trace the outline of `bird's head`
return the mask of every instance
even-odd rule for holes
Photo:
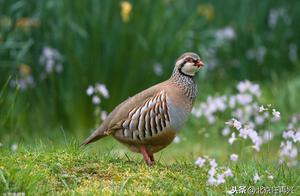
[[[204,64],[203,62],[197,54],[191,52],[187,52],[187,53],[182,54],[177,60],[175,64],[175,69],[177,69],[176,71],[178,70],[180,74],[191,77],[195,76],[195,75],[199,70],[201,68],[205,65]]]

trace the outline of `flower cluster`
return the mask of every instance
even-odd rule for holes
[[[43,48],[42,53],[40,56],[39,61],[39,63],[43,66],[44,70],[41,75],[41,79],[45,79],[47,75],[53,73],[53,72],[60,73],[63,71],[63,64],[62,66],[63,59],[61,54],[55,49],[47,46]]]
[[[233,118],[224,124],[230,127],[235,129],[234,130],[231,134],[231,136],[228,141],[230,145],[231,144],[237,139],[236,136],[236,132],[238,133],[238,137],[241,139],[250,139],[254,145],[253,147],[256,151],[260,151],[260,146],[264,143],[268,142],[273,139],[274,135],[273,136],[273,132],[265,130],[260,130],[260,136],[256,130],[257,127],[265,122],[271,120],[276,121],[281,118],[280,117],[280,112],[275,110],[271,108],[271,104],[267,106],[261,106],[257,109],[256,113],[255,111],[250,111],[256,115],[255,121],[251,121],[250,117],[247,122],[243,118],[241,119],[245,121],[243,123],[238,120],[234,118]],[[230,134],[230,130],[226,126],[223,130],[223,135],[228,135]],[[263,115],[259,116],[259,113],[263,113]],[[226,134],[224,134],[224,130],[226,130]]]
[[[206,44],[211,46],[207,50],[207,48],[204,49],[202,53],[201,53],[204,59],[206,59],[207,63],[207,68],[211,70],[215,69],[220,63],[220,59],[218,57],[220,52],[224,49],[228,47],[231,47],[232,41],[236,40],[237,36],[236,30],[231,26],[225,26],[225,27],[218,29],[216,29],[214,33],[210,33],[207,39],[210,43]],[[240,61],[237,59],[232,59],[231,65],[237,66],[240,65]],[[191,40],[189,42],[193,43]]]
[[[105,97],[103,98],[108,99],[109,97],[109,93],[106,87],[106,85],[98,83],[93,86],[92,85],[88,86],[87,90],[86,91],[86,92],[88,96],[92,96],[92,100],[93,104],[98,105],[101,103],[101,98],[99,97]]]
[[[254,84],[247,80],[239,83],[237,86],[238,93],[230,96],[225,96],[227,95],[213,97],[209,96],[206,101],[201,103],[193,108],[192,113],[197,117],[204,116],[210,124],[213,124],[216,120],[218,112],[224,113],[228,108],[236,118],[242,121],[248,121],[251,116],[252,112],[257,112],[258,104],[254,101],[261,96],[261,92],[260,88],[258,84]]]
[[[193,114],[197,117],[199,117],[204,116],[210,124],[213,124],[216,120],[215,114],[220,111],[221,112],[225,111],[226,107],[227,109],[227,103],[226,105],[227,96],[215,97],[208,96],[206,102],[201,103],[198,107],[196,105],[192,110],[192,114]]]
[[[246,52],[246,57],[250,60],[254,60],[259,64],[260,64],[264,63],[266,52],[267,54],[267,49],[263,46],[258,46],[258,47],[250,49]]]
[[[87,95],[92,97],[92,102],[95,106],[96,104],[95,114],[97,117],[97,119],[100,115],[100,118],[102,121],[106,119],[107,115],[107,112],[103,110],[101,110],[100,106],[99,106],[101,102],[101,97],[105,98],[103,99],[108,99],[109,97],[109,93],[108,89],[107,89],[105,84],[97,83],[93,86],[91,85],[87,87],[86,93]]]
[[[19,68],[19,72],[18,77],[17,79],[12,79],[10,82],[10,86],[14,88],[17,87],[19,87],[21,91],[24,91],[30,88],[32,88],[36,86],[35,81],[31,73],[32,73],[32,70],[30,66],[26,64],[21,64]]]
[[[204,163],[209,163],[210,168],[208,172],[208,179],[207,183],[211,186],[217,186],[221,184],[225,183],[226,178],[231,177],[233,177],[233,174],[230,168],[218,167],[218,165],[215,159],[211,159],[207,156],[203,156],[205,157],[198,157],[198,158],[195,163],[198,167],[202,167],[206,164]]]
[[[235,128],[235,130],[239,132],[239,134],[238,136],[243,139],[245,139],[250,138],[254,145],[255,146],[253,146],[256,151],[258,151],[260,150],[260,146],[262,143],[262,139],[254,129],[249,126],[245,125],[242,125],[242,123],[235,119],[233,119],[225,123],[231,127]],[[235,132],[232,132],[231,136],[228,141],[231,145],[237,139],[236,136]]]
[[[252,83],[247,80],[238,83],[237,88],[238,92],[236,94],[219,96],[213,97],[209,96],[206,101],[201,103],[193,108],[192,113],[197,117],[204,117],[210,125],[211,124],[215,123],[218,118],[218,114],[221,113],[224,119],[224,114],[230,114],[235,120],[231,121],[239,131],[242,124],[248,124],[244,128],[248,127],[254,129],[258,127],[262,129],[265,125],[268,120],[277,121],[280,119],[280,112],[271,107],[271,105],[264,107],[263,106],[259,107],[258,99],[260,98],[261,94],[260,85]],[[228,126],[225,126],[222,132],[225,136],[230,134],[230,130]],[[246,131],[243,128],[242,131]],[[240,123],[239,127],[237,125]]]
[[[232,28],[234,27],[228,26],[227,27],[217,30],[215,33],[216,40],[218,40],[222,42],[227,40],[230,41],[234,39],[235,39],[236,35],[235,30]]]
[[[231,154],[230,156],[230,160],[233,161],[238,161],[238,157],[240,157],[236,154]]]
[[[232,144],[236,141],[238,136],[241,139],[248,139],[248,138],[252,141],[254,149],[259,151],[262,144],[269,141],[273,138],[273,133],[267,130],[263,130],[266,128],[265,124],[270,121],[278,121],[280,118],[280,112],[271,107],[271,105],[259,107],[258,99],[260,98],[261,94],[260,85],[252,83],[247,80],[238,83],[236,87],[238,92],[235,94],[228,96],[222,95],[224,96],[211,97],[209,96],[206,101],[197,106],[193,108],[192,113],[197,117],[204,116],[207,122],[211,124],[215,123],[218,117],[217,113],[222,113],[222,117],[224,118],[224,114],[227,111],[233,118],[224,124],[226,124],[221,133],[225,136],[232,135],[227,141]],[[260,128],[260,136],[256,130]],[[233,131],[230,129],[233,128]]]
[[[231,115],[231,120],[227,121],[222,130],[222,136],[229,136],[228,143],[231,145],[238,140],[247,140],[251,141],[253,147],[257,152],[261,150],[261,145],[270,141],[274,138],[274,131],[271,130],[271,125],[280,120],[281,116],[281,113],[271,105],[260,105],[258,101],[261,95],[261,91],[259,85],[246,80],[238,83],[237,87],[238,93],[228,96],[219,96],[213,97],[209,96],[206,101],[193,108],[192,112],[197,118],[204,117],[210,125],[211,124],[215,123],[218,117],[218,113],[222,113],[222,118],[226,117],[226,113]],[[279,154],[279,163],[285,163],[289,166],[296,166],[298,163],[298,155],[300,139],[300,115],[293,115],[287,127],[287,130],[282,133],[283,140],[280,145]],[[202,167],[206,160],[200,157],[196,162],[196,164]],[[230,154],[230,161],[238,161],[238,155],[236,154]],[[218,184],[218,181],[214,181],[212,176],[209,182]],[[255,182],[259,180],[259,176],[255,175],[254,180]]]
[[[300,123],[299,125],[300,120],[300,116],[298,115],[293,115],[288,125],[288,130],[284,132],[283,132],[282,136],[284,140],[284,141],[281,142],[279,153],[279,163],[283,163],[286,162],[288,166],[296,166],[298,162],[297,160],[298,152],[297,144],[299,144],[300,142]]]
[[[218,113],[221,113],[222,121],[229,113],[231,119],[225,123],[225,127],[222,128],[222,136],[229,136],[228,143],[231,145],[238,140],[250,140],[253,148],[258,152],[261,150],[261,145],[270,141],[274,138],[274,132],[270,126],[281,119],[281,113],[271,105],[260,105],[258,100],[261,95],[261,91],[259,85],[246,80],[238,83],[237,87],[238,93],[228,96],[219,96],[213,97],[209,96],[206,101],[193,108],[192,113],[196,118],[204,117],[210,125],[216,122],[218,118]],[[279,151],[279,163],[287,163],[288,166],[296,166],[298,163],[298,155],[300,139],[300,115],[293,115],[287,127],[287,131],[282,132],[283,141],[281,143]],[[196,164],[201,167],[205,164],[206,160],[201,157],[197,159]],[[238,154],[230,154],[230,160],[234,161],[238,160]],[[214,181],[213,179],[218,179],[211,176],[209,182],[218,184],[218,181]],[[260,180],[259,179],[257,174],[254,181]]]
[[[290,25],[291,21],[290,17],[288,16],[287,11],[283,8],[281,8],[275,9],[274,8],[270,10],[268,18],[268,24],[271,29],[274,29],[276,27],[279,20],[280,19],[282,19],[285,25]]]

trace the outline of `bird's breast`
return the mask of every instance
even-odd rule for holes
[[[189,115],[191,110],[189,106],[179,104],[175,102],[176,101],[171,99],[171,97],[169,101],[167,104],[169,109],[170,123],[170,127],[175,131],[179,131],[182,126],[183,126],[187,119]]]

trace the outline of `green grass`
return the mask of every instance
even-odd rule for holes
[[[200,194],[211,195],[220,194],[224,194],[234,186],[253,186],[257,188],[260,186],[270,187],[283,186],[294,187],[294,195],[300,194],[299,179],[300,172],[299,168],[291,169],[285,166],[280,166],[276,164],[249,157],[238,161],[238,165],[227,160],[222,161],[218,161],[218,165],[229,166],[233,171],[235,177],[227,179],[225,184],[220,185],[216,187],[207,185],[207,178],[208,166],[201,168],[195,166],[193,156],[187,157],[183,157],[192,152],[194,143],[189,143],[189,147],[185,147],[184,152],[180,150],[179,144],[173,144],[161,154],[155,155],[158,160],[157,165],[150,167],[146,166],[140,156],[134,156],[131,153],[119,151],[119,147],[115,145],[111,148],[101,141],[96,145],[98,149],[102,148],[99,152],[89,149],[79,149],[77,144],[72,144],[49,147],[43,144],[39,144],[35,146],[19,146],[18,150],[14,152],[7,148],[0,148],[1,157],[0,162],[0,192],[4,193],[13,192],[24,192],[29,195],[60,194],[67,195],[76,193],[81,194],[97,195],[108,194],[126,195],[137,194],[154,194],[159,195],[184,193],[189,195]],[[252,178],[257,171],[262,179],[255,184]],[[267,171],[274,176],[273,180],[268,179]],[[170,154],[165,159],[164,154]]]

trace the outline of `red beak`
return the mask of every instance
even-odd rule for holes
[[[203,67],[204,65],[204,64],[201,60],[197,60],[195,64],[195,66],[199,67]]]

